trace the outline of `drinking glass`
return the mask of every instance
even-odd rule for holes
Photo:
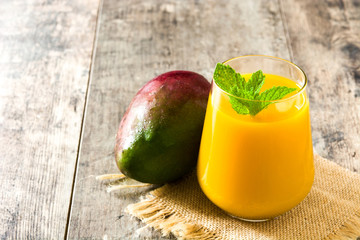
[[[300,203],[309,192],[313,183],[314,176],[313,153],[308,98],[306,94],[307,78],[304,72],[295,64],[279,58],[260,55],[251,55],[234,58],[223,63],[230,66],[237,72],[246,75],[261,69],[266,76],[264,87],[291,85],[295,85],[298,89],[294,94],[290,94],[281,100],[267,101],[269,106],[254,116],[238,114],[232,107],[229,100],[236,97],[223,90],[213,80],[209,97],[199,153],[197,171],[198,180],[202,190],[213,203],[234,217],[249,221],[264,221],[275,217],[291,209]],[[256,100],[237,99],[250,102]]]

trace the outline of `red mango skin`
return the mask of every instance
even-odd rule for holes
[[[120,123],[116,139],[115,152],[115,157],[117,165],[122,173],[129,177],[142,182],[160,184],[173,181],[181,177],[190,171],[196,165],[201,136],[208,97],[210,89],[210,83],[202,76],[194,72],[186,71],[172,71],[160,75],[151,80],[140,89],[132,100]]]

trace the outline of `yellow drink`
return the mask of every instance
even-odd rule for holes
[[[309,111],[309,104],[305,91],[301,91],[299,86],[293,81],[284,77],[268,74],[264,70],[266,78],[262,91],[275,86],[284,86],[299,89],[297,92],[290,94],[283,99],[271,104],[255,116],[237,114],[233,109],[229,101],[229,96],[214,83],[209,98],[201,142],[197,172],[200,185],[203,191],[212,202],[230,214],[248,220],[262,220],[275,217],[291,209],[303,200],[310,190],[312,185],[314,176],[313,157]],[[250,75],[242,75],[247,79]]]

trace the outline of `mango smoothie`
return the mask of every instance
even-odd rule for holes
[[[305,198],[312,186],[314,175],[313,156],[309,110],[309,104],[306,93],[298,83],[285,77],[273,74],[268,74],[264,71],[266,79],[261,92],[274,86],[287,86],[298,90],[271,104],[255,116],[238,114],[231,106],[228,94],[213,82],[208,102],[197,167],[198,180],[205,195],[216,205],[231,215],[246,220],[255,221],[271,219],[293,208]],[[250,74],[241,74],[245,79],[249,79]]]

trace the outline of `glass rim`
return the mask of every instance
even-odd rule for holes
[[[244,56],[240,56],[229,59],[223,62],[222,64],[226,64],[230,61],[235,60],[240,58],[253,57],[260,57],[278,60],[285,62],[291,65],[301,72],[304,77],[305,80],[303,86],[294,94],[288,97],[282,98],[284,99],[274,100],[253,100],[239,97],[227,92],[217,85],[213,78],[212,79],[212,84],[214,84],[219,90],[223,92],[227,95],[235,98],[241,100],[253,102],[266,102],[273,103],[284,102],[292,99],[298,96],[305,91],[305,89],[308,84],[308,79],[304,71],[297,65],[287,60],[277,57],[265,55],[242,55]],[[263,74],[266,75],[266,73]]]

